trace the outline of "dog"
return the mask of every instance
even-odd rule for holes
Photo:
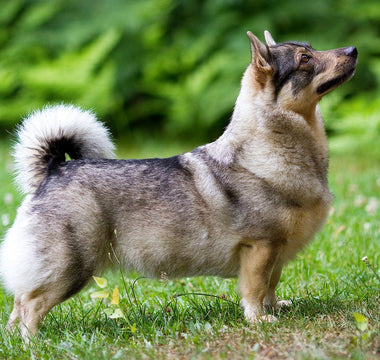
[[[353,76],[357,61],[357,48],[349,47],[317,52],[308,43],[294,42],[276,43],[269,32],[265,30],[265,44],[249,31],[252,58],[243,75],[241,87],[230,122],[223,134],[215,141],[178,156],[138,160],[118,160],[114,158],[114,148],[109,132],[92,113],[70,105],[49,106],[30,115],[17,130],[18,140],[14,149],[16,180],[26,196],[1,246],[1,276],[5,287],[14,294],[14,306],[6,328],[12,331],[18,324],[25,342],[35,335],[42,320],[52,308],[78,292],[91,278],[113,264],[110,254],[114,254],[127,269],[134,269],[148,277],[159,277],[163,272],[170,278],[201,275],[227,277],[238,277],[245,318],[250,322],[275,320],[274,315],[265,315],[265,306],[276,307],[289,304],[276,298],[275,291],[283,266],[301,250],[324,224],[332,198],[327,182],[328,150],[324,126],[318,105],[321,98]]]

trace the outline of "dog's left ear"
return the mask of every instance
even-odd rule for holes
[[[272,46],[276,45],[276,43],[273,38],[269,31],[265,30],[264,33],[265,38],[266,42],[266,43],[269,47]]]
[[[265,73],[272,71],[272,55],[268,46],[268,45],[264,44],[252,33],[248,30],[247,34],[250,40],[251,44],[252,63],[260,72]]]

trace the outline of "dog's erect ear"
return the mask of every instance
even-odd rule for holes
[[[276,43],[273,38],[269,31],[265,30],[264,33],[265,38],[266,42],[266,43],[268,46],[272,46],[276,45]]]
[[[260,71],[265,73],[272,70],[271,60],[272,56],[268,46],[260,41],[255,35],[248,31],[247,34],[250,40],[251,44],[252,64]]]

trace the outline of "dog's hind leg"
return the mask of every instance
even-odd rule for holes
[[[44,286],[29,293],[22,296],[19,302],[19,326],[23,340],[27,343],[29,343],[30,339],[35,336],[42,321],[47,313],[56,305],[62,301],[61,297],[57,295],[57,286]]]
[[[20,297],[16,296],[15,297],[14,302],[14,306],[8,321],[6,327],[6,331],[11,332],[13,331],[19,320],[20,316]]]
[[[271,315],[264,315],[264,308],[263,304],[264,298],[268,291],[272,274],[278,255],[278,246],[273,245],[262,241],[251,241],[242,246],[241,251],[241,266],[239,278],[240,282],[240,287],[242,298],[241,302],[244,309],[244,315],[249,322],[263,321],[273,322],[277,319]]]
[[[18,320],[21,333],[24,339],[28,339],[29,335],[36,334],[39,324],[51,308],[81,290],[94,273],[99,263],[101,263],[104,252],[101,246],[103,240],[106,235],[95,227],[78,237],[75,226],[57,221],[57,224],[50,224],[49,217],[43,214],[49,214],[48,209],[32,212],[27,209],[20,208],[14,224],[7,234],[1,248],[0,257],[0,272],[7,289],[15,294],[15,306],[11,314],[8,324],[9,331],[16,325]],[[99,247],[85,241],[87,239],[98,240]],[[96,246],[95,255],[91,252]]]
[[[19,325],[21,332],[21,336],[27,344],[30,338],[35,336],[41,323],[49,311],[56,305],[64,301],[83,288],[93,273],[88,268],[86,272],[74,262],[70,262],[65,265],[65,269],[61,269],[61,273],[54,276],[54,281],[49,281],[30,291],[24,293],[21,297],[18,305],[20,318]]]

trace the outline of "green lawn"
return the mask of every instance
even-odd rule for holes
[[[380,159],[366,156],[353,156],[349,152],[332,155],[330,167],[330,183],[335,199],[328,222],[308,248],[303,252],[285,269],[278,290],[280,297],[293,300],[293,306],[277,314],[279,322],[252,326],[245,322],[242,311],[238,305],[240,300],[235,279],[223,279],[211,277],[187,278],[174,281],[141,279],[138,274],[105,274],[109,284],[101,290],[94,282],[78,295],[55,308],[46,318],[38,339],[25,349],[17,335],[7,336],[4,327],[12,307],[12,298],[0,289],[0,359],[167,359],[346,359],[377,359],[380,355],[380,294],[379,266],[380,259]],[[8,154],[9,142],[3,141],[0,145],[0,231],[2,236],[15,216],[16,209],[21,199],[14,187],[9,173],[11,160]],[[119,152],[122,157],[165,156],[191,149],[182,145],[168,146],[151,141],[138,148],[131,147]],[[120,305],[110,305],[111,298],[103,299],[90,297],[99,290],[111,293],[116,285],[120,291]],[[362,322],[355,322],[353,313],[363,314]],[[361,260],[366,255],[368,259],[367,264]]]

